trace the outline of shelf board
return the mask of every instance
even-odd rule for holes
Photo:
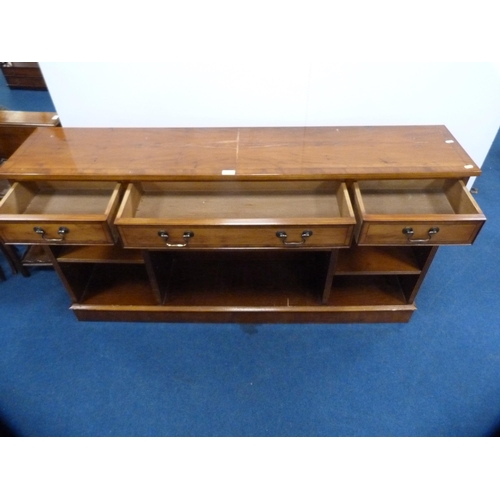
[[[165,252],[165,264],[170,266],[167,281],[166,299],[163,306],[156,301],[145,269],[141,266],[122,264],[111,266],[97,264],[91,273],[82,298],[74,309],[119,311],[159,313],[176,316],[191,313],[203,317],[213,318],[231,314],[245,318],[265,318],[268,322],[270,314],[276,314],[284,320],[288,317],[305,317],[308,321],[315,316],[327,318],[323,314],[362,318],[365,313],[370,312],[391,321],[389,311],[398,311],[403,315],[411,314],[415,307],[407,303],[398,276],[335,276],[328,305],[321,305],[321,281],[314,271],[316,259],[309,253],[295,253],[282,260],[269,251],[265,260],[261,254],[256,259],[251,259],[252,254],[238,253],[211,254],[196,252],[181,252],[172,256]]]
[[[339,259],[336,271],[336,275],[366,275],[389,274],[419,274],[421,270],[412,247],[362,247],[354,246],[348,249],[341,249],[339,253]]]
[[[342,306],[358,306],[362,307],[367,306],[403,306],[408,304],[397,276],[388,275],[386,276],[340,276],[334,277],[332,288],[328,303],[329,305]]]
[[[78,319],[89,321],[141,321],[271,323],[300,323],[407,322],[416,308],[414,304],[407,303],[397,276],[335,276],[329,303],[325,305],[320,303],[321,280],[317,268],[317,255],[309,252],[290,252],[283,259],[275,252],[221,252],[216,254],[203,252],[158,252],[160,266],[168,266],[166,299],[164,305],[156,302],[145,270],[142,266],[126,265],[95,265],[82,300],[71,307]]]
[[[126,249],[116,246],[64,246],[57,257],[58,262],[71,263],[92,263],[131,264],[140,264],[145,263],[140,250],[132,250]]]

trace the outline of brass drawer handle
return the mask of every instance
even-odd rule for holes
[[[158,234],[159,237],[164,239],[167,247],[185,247],[188,245],[189,239],[194,237],[194,233],[190,231],[186,231],[183,235],[184,243],[176,243],[178,244],[170,243],[167,241],[169,237],[169,236],[168,232],[164,231],[159,231]]]
[[[312,236],[313,232],[310,230],[306,230],[302,232],[301,236],[302,240],[299,242],[290,242],[286,241],[287,237],[287,233],[283,231],[280,231],[276,232],[276,236],[281,239],[284,245],[287,246],[300,246],[306,243],[306,239]]]
[[[429,229],[428,233],[429,237],[425,239],[412,239],[411,237],[414,233],[414,232],[413,228],[409,227],[405,227],[402,232],[407,236],[407,238],[408,242],[415,243],[424,243],[430,241],[433,235],[437,234],[439,231],[439,227],[433,227]]]
[[[45,233],[44,229],[41,228],[37,226],[36,225],[33,229],[35,233],[41,235],[44,241],[51,242],[59,242],[64,241],[65,237],[66,234],[69,233],[69,229],[63,226],[59,227],[58,232],[58,234],[62,236],[59,238],[50,238],[46,237],[46,233]]]

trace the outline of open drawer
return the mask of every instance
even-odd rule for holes
[[[5,243],[26,244],[113,244],[115,240],[111,223],[119,206],[120,185],[113,182],[38,182],[15,182],[0,203],[0,236]]]
[[[135,183],[128,186],[115,222],[125,247],[133,248],[325,248],[350,246],[355,222],[355,218],[345,184],[333,181],[195,181],[189,182],[179,182]]]
[[[470,244],[474,241],[486,218],[468,191],[463,181],[454,179],[440,179],[434,180],[362,181],[353,183],[353,192],[357,218],[356,238],[358,245],[423,245]]]

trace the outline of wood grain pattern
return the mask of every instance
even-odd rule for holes
[[[128,187],[115,222],[119,230],[124,246],[130,248],[166,248],[166,242],[157,235],[161,231],[169,233],[168,243],[182,244],[184,232],[191,232],[195,235],[188,241],[188,248],[275,247],[281,248],[290,247],[275,235],[277,231],[287,231],[287,242],[300,243],[302,231],[312,231],[312,235],[303,243],[303,247],[324,247],[349,246],[351,239],[355,220],[345,184],[333,181],[293,181],[239,182],[223,182],[132,183]]]
[[[60,125],[59,116],[54,112],[38,112],[26,111],[4,110],[0,110],[0,127],[10,127],[14,126],[29,127],[52,127]]]
[[[45,219],[38,218],[26,223],[16,222],[16,223],[2,222],[0,225],[0,236],[7,244],[35,244],[46,245],[47,241],[43,239],[41,235],[34,232],[34,226],[40,227],[46,232],[46,238],[60,238],[58,232],[59,228],[63,226],[69,230],[61,242],[53,242],[50,244],[101,245],[110,245],[114,244],[114,239],[111,234],[109,226],[105,221],[97,222],[80,222],[76,223],[65,220],[60,220],[49,222]]]
[[[467,177],[480,174],[480,170],[444,126],[411,126],[399,127],[385,126],[381,127],[303,127],[269,128],[115,129],[39,128],[25,141],[0,170],[0,175],[11,179],[36,178],[110,179],[119,181],[177,179],[228,179],[222,171],[234,171],[234,176],[240,179],[272,178],[278,176],[282,179],[305,178],[355,179],[364,178],[378,178]]]
[[[3,126],[0,129],[0,159],[6,159],[12,156],[13,154],[28,137],[32,134],[35,129],[31,127],[23,127],[13,126],[9,127]],[[2,168],[0,168],[0,172],[2,172]]]
[[[386,222],[382,223],[372,222],[365,223],[358,238],[358,245],[415,245],[419,244],[428,245],[463,245],[472,244],[478,233],[482,225],[483,221],[471,222],[447,222],[435,219],[424,223],[418,220],[407,219],[404,223],[390,223]],[[431,228],[435,227],[439,227],[439,232],[428,241],[420,243],[411,243],[403,232],[406,227],[411,227],[414,231],[413,240],[425,240],[429,237],[428,233]]]
[[[144,264],[143,256],[139,250],[127,250],[122,248],[118,245],[112,246],[68,246],[60,247],[52,250],[55,254],[58,262],[85,263],[85,262],[94,263],[104,263],[115,264],[119,263],[126,264]]]
[[[46,245],[46,240],[34,231],[34,226],[41,227],[46,233],[46,238],[58,239],[58,229],[63,226],[69,230],[61,242],[65,244],[113,244],[116,239],[115,229],[112,223],[119,206],[121,186],[116,183],[91,182],[73,183],[15,182],[0,203],[0,236],[5,243]]]
[[[210,249],[225,248],[261,248],[272,247],[290,250],[276,234],[279,231],[284,231],[288,234],[287,242],[302,242],[301,233],[306,230],[312,230],[312,234],[299,248],[321,248],[344,247],[349,246],[353,232],[353,225],[306,224],[298,226],[292,224],[286,221],[279,225],[263,225],[256,223],[247,226],[226,224],[216,225],[178,225],[168,224],[160,225],[156,224],[140,225],[119,225],[120,236],[125,248],[167,248],[166,241],[157,234],[161,231],[169,233],[168,242],[174,244],[184,244],[183,236],[185,232],[191,232],[195,235],[189,239],[186,248],[206,248]]]
[[[435,180],[387,181],[354,181],[351,192],[357,216],[357,225],[355,233],[356,240],[359,245],[413,245],[470,244],[474,241],[486,218],[471,196],[462,180]],[[414,235],[410,238],[402,232],[406,228],[412,228]],[[430,228],[438,228],[439,232],[429,239]]]
[[[472,243],[486,219],[462,181],[481,172],[444,126],[412,127],[328,127],[172,129],[36,129],[0,169],[0,177],[16,182],[0,205],[0,237],[9,243],[41,244],[71,297],[73,311],[79,319],[125,321],[367,322],[408,321],[416,307],[413,302],[439,245]],[[60,224],[70,229],[63,242],[49,245],[32,231],[35,224],[43,226],[49,237],[56,237]],[[95,182],[113,181],[120,183],[96,193]],[[402,230],[411,225],[417,243],[411,242]],[[286,241],[300,244],[287,247],[277,231],[287,231]],[[439,224],[439,232],[426,241],[429,228]],[[358,245],[351,242],[355,225]],[[301,234],[306,230],[313,231],[306,239]],[[195,235],[184,239],[187,230]]]
[[[77,318],[82,321],[159,322],[191,323],[193,322],[214,323],[316,323],[399,323],[408,322],[416,308],[413,304],[402,306],[389,305],[368,307],[364,306],[322,306],[318,308],[298,308],[294,307],[280,308],[261,308],[201,307],[136,306],[73,304],[71,308]]]
[[[52,112],[30,112],[22,111],[0,110],[0,158],[8,159],[30,135],[35,131],[36,127],[54,127],[60,124],[58,115]]]
[[[374,247],[370,246],[364,247],[354,245],[349,248],[340,250],[338,266],[336,270],[336,275],[351,275],[390,274],[420,274],[421,270],[416,256],[412,247]]]

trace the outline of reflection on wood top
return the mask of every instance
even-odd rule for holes
[[[332,178],[343,179],[445,177],[466,177],[480,174],[480,170],[444,126],[368,126],[364,127],[205,128],[38,128],[0,169],[0,176],[16,179],[31,178],[133,180],[190,179],[194,178],[205,179],[290,178]]]

